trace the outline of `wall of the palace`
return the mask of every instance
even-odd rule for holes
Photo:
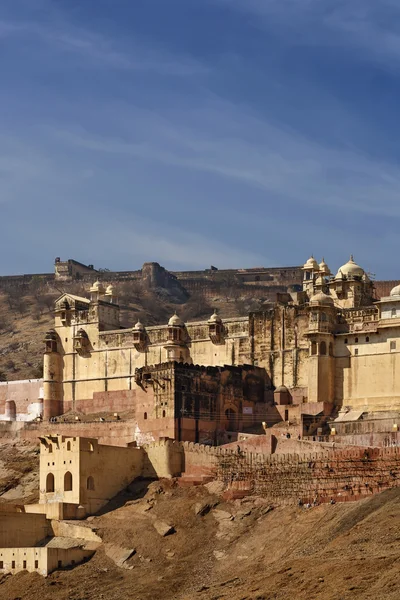
[[[343,334],[337,337],[335,348],[335,399],[337,404],[367,411],[400,409],[400,329],[395,327],[385,327],[374,333],[361,333]]]
[[[5,382],[0,382],[0,420],[6,420],[6,401],[10,401],[14,403],[15,409],[15,420],[20,421],[27,421],[32,420],[41,414],[43,410],[43,379],[26,380]]]

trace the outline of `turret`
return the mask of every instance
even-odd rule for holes
[[[62,414],[62,360],[59,351],[59,345],[58,336],[53,328],[46,333],[44,341],[45,343],[45,349],[43,369],[43,376],[44,380],[43,387],[43,410],[44,418],[47,419]]]
[[[146,331],[144,326],[139,319],[133,328],[132,332],[133,336],[133,341],[135,348],[139,351],[143,351],[146,347]]]
[[[222,320],[217,313],[216,309],[213,315],[208,319],[209,334],[211,341],[216,344],[220,343],[222,339],[223,333],[223,327]]]
[[[184,322],[180,319],[176,313],[170,318],[168,325],[168,340],[165,347],[167,354],[167,360],[172,360],[180,362],[190,362],[190,357],[188,348],[186,343],[187,339],[187,335]]]
[[[318,292],[311,297],[308,308],[309,314],[309,322],[307,335],[310,345],[310,354],[308,360],[308,367],[309,371],[308,380],[308,402],[315,402],[334,403],[334,332],[336,320],[336,310],[333,297],[322,292]]]

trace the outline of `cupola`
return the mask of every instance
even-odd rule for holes
[[[89,339],[87,334],[85,330],[81,329],[79,329],[76,333],[74,337],[74,348],[76,351],[81,352],[87,349],[89,345]]]
[[[45,335],[44,341],[45,345],[45,351],[46,353],[57,352],[57,335],[54,329],[50,329],[52,330],[47,331]]]
[[[209,334],[210,338],[213,343],[218,343],[222,340],[223,328],[222,320],[219,316],[216,309],[213,314],[208,320]]]
[[[133,342],[135,346],[138,350],[143,348],[145,344],[146,340],[146,331],[144,325],[138,320],[134,327],[132,331],[133,335]]]

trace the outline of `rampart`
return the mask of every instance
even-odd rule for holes
[[[267,498],[271,503],[284,504],[294,504],[300,500],[305,503],[310,502],[348,501],[357,500],[399,485],[400,477],[400,448],[378,448],[322,449],[319,453],[268,455],[235,451],[231,449],[210,447],[184,442],[185,478],[189,480],[214,479],[223,482],[228,496],[237,497],[248,495],[258,495]]]

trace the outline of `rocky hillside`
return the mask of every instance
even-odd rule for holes
[[[397,600],[400,596],[398,572],[400,561],[400,488],[394,489],[360,502],[303,508],[270,506],[263,498],[251,497],[226,503],[221,499],[218,484],[212,483],[200,487],[181,488],[175,480],[164,480],[159,482],[137,481],[117,497],[100,514],[81,523],[94,530],[102,538],[102,544],[90,562],[70,570],[58,571],[45,578],[35,574],[22,573],[0,577],[0,597],[4,600],[110,600],[154,600],[160,598],[167,600],[322,600]],[[20,474],[19,482],[14,468],[13,483],[19,486],[18,498],[24,489],[30,494],[29,472]],[[21,451],[12,446],[8,448],[15,462],[18,454],[28,460],[28,472],[31,467],[31,450],[25,446]]]
[[[70,282],[43,283],[34,280],[27,283],[0,290],[0,381],[7,381],[42,377],[43,338],[46,331],[53,326],[53,309],[55,300],[63,293],[67,292],[88,297],[88,283]],[[209,317],[217,307],[222,317],[245,315],[251,310],[257,310],[268,297],[253,297],[251,288],[243,292],[244,295],[232,294],[231,288],[227,288],[226,292],[212,299],[207,299],[199,293],[183,299],[180,295],[174,296],[171,291],[161,287],[153,289],[144,288],[139,282],[127,281],[115,286],[121,307],[121,324],[125,327],[131,327],[139,320],[148,325],[166,323],[175,309],[184,320],[201,320]]]

